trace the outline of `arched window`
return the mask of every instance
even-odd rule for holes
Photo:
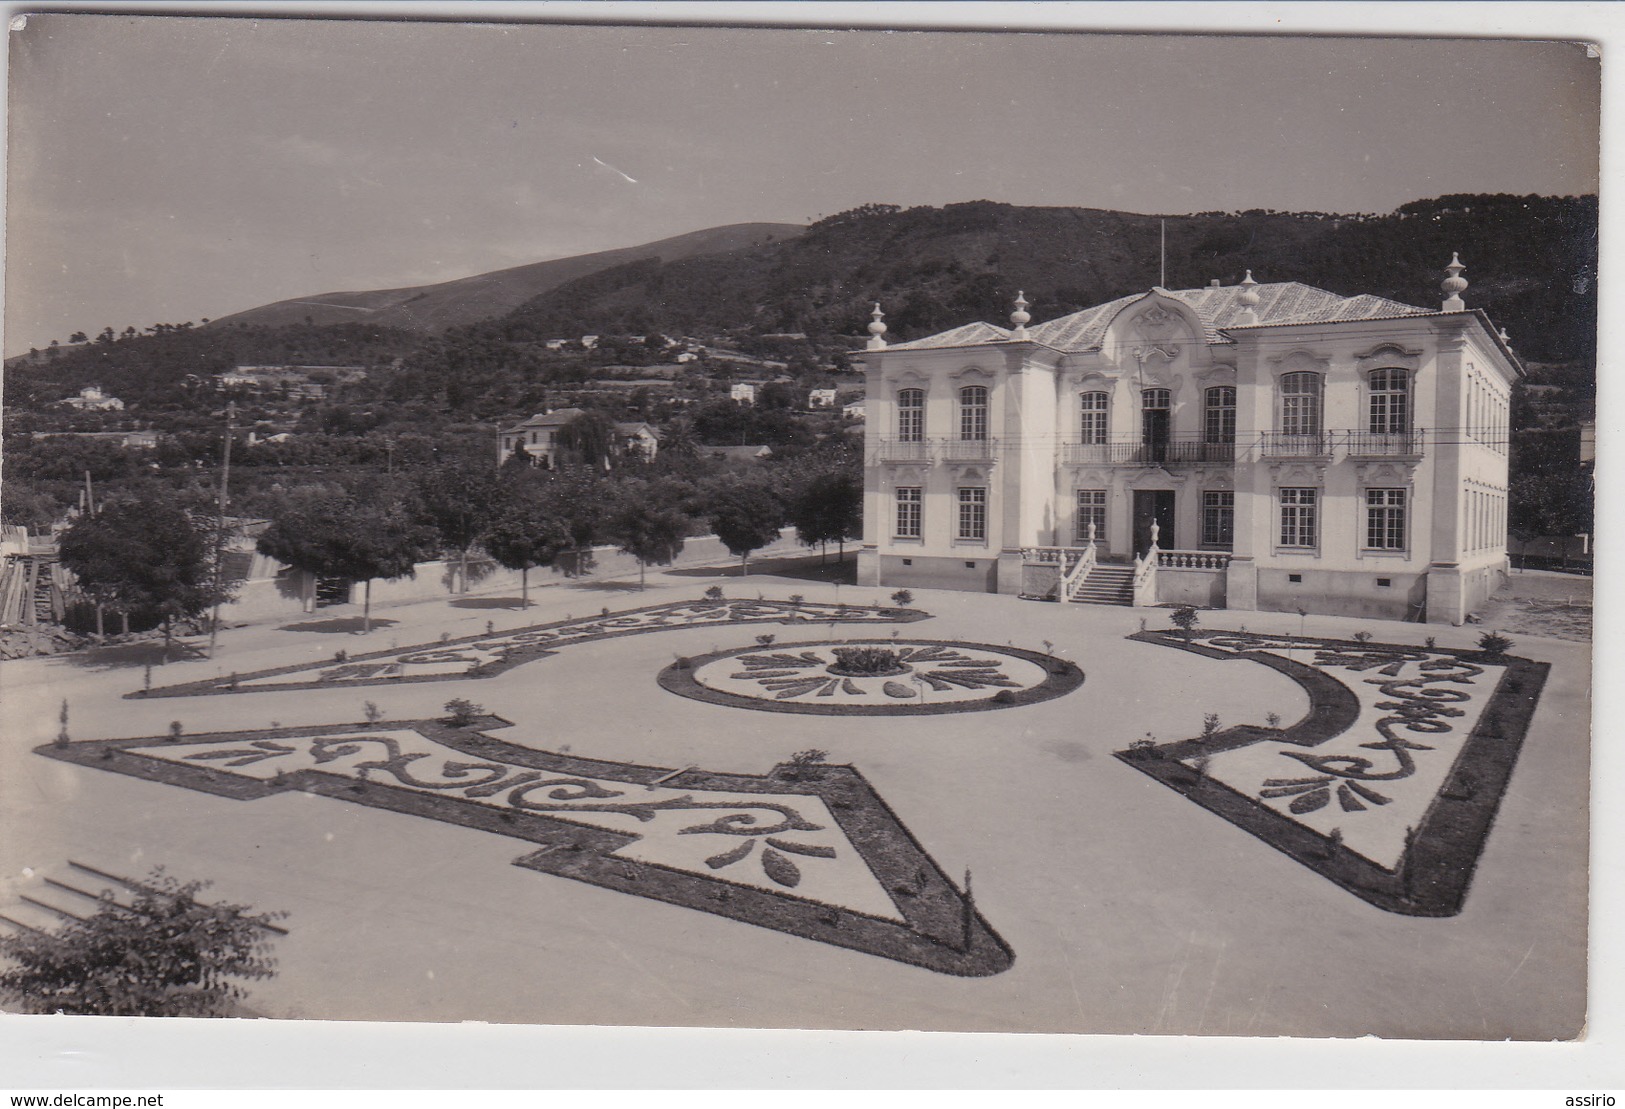
[[[1089,392],[1081,395],[1081,443],[1087,445],[1100,445],[1107,443],[1108,411],[1108,394],[1104,392]]]
[[[924,423],[924,390],[916,388],[906,388],[897,393],[898,421],[898,440],[905,442],[918,442],[923,439]]]
[[[1206,389],[1204,397],[1204,442],[1209,443],[1234,443],[1236,430],[1236,390],[1234,386],[1219,386]]]
[[[1322,430],[1322,379],[1318,373],[1291,373],[1282,376],[1279,381],[1280,429],[1282,434],[1302,436],[1319,435]]]
[[[967,386],[959,389],[960,417],[960,441],[985,441],[988,437],[988,389],[982,386]]]

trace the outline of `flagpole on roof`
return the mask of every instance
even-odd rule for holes
[[[1159,287],[1166,287],[1166,218],[1160,220],[1161,228],[1161,237],[1159,263]]]

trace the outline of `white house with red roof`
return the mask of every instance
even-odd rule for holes
[[[1506,573],[1507,453],[1511,387],[1524,371],[1502,332],[1462,301],[1464,267],[1453,257],[1440,309],[1416,307],[1369,295],[1345,297],[1295,282],[1220,284],[1185,290],[1151,289],[1034,326],[1019,293],[1009,329],[980,322],[909,342],[887,343],[879,304],[863,352],[867,394],[865,541],[859,556],[860,583],[998,592],[1069,602],[1170,603],[1460,623],[1498,587]]]

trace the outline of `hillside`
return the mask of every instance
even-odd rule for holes
[[[881,300],[893,338],[909,339],[974,320],[1004,321],[1017,290],[1024,290],[1038,322],[1158,284],[1160,217],[1084,208],[1023,208],[989,201],[910,209],[874,204],[818,222],[798,237],[700,257],[635,260],[565,283],[519,306],[507,318],[472,329],[488,337],[520,342],[557,334],[739,329],[830,336],[860,334],[872,301]],[[1527,358],[1555,362],[1595,358],[1597,198],[1458,196],[1415,202],[1383,216],[1354,216],[1256,211],[1167,217],[1166,286],[1184,288],[1239,281],[1248,268],[1259,281],[1299,281],[1345,295],[1371,293],[1418,305],[1437,304],[1444,265],[1457,250],[1468,267],[1468,304],[1485,309]]]
[[[735,250],[799,236],[805,229],[796,224],[746,223],[707,229],[638,246],[540,262],[425,286],[357,292],[326,293],[277,302],[216,319],[208,326],[215,329],[243,324],[269,326],[296,324],[362,324],[429,332],[505,314],[519,305],[563,284],[609,268],[648,259],[677,261],[705,254]]]

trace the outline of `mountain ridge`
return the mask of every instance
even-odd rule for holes
[[[330,292],[276,301],[214,319],[206,327],[217,328],[240,325],[260,325],[364,323],[427,333],[499,316],[556,287],[606,269],[655,258],[676,261],[712,253],[722,253],[802,235],[806,228],[797,224],[754,222],[712,227],[643,244],[535,262],[431,284],[372,290]]]

